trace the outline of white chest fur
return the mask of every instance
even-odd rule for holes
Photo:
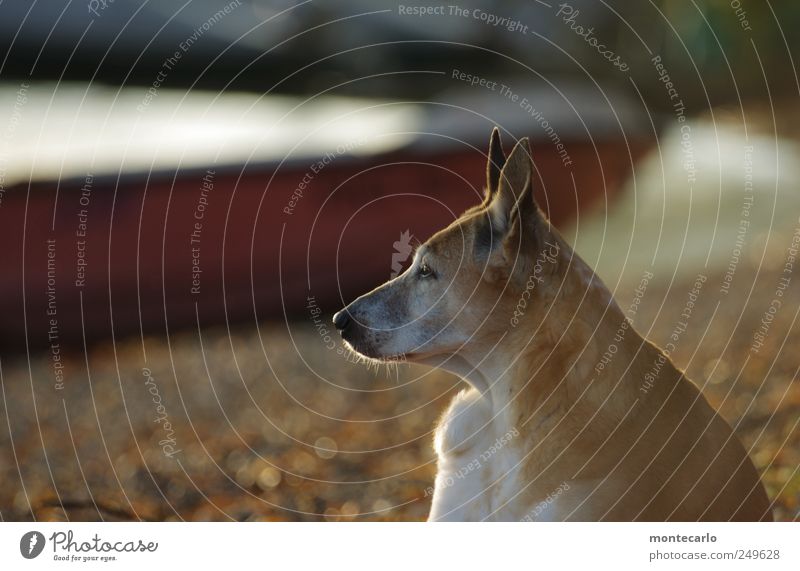
[[[520,519],[526,510],[516,497],[521,488],[519,473],[523,458],[518,451],[522,449],[514,440],[520,436],[518,428],[504,421],[503,413],[496,414],[489,401],[481,396],[476,389],[467,389],[458,394],[443,417],[436,431],[434,445],[438,458],[438,469],[435,484],[431,511],[429,521],[471,521]]]

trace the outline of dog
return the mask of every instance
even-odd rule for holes
[[[442,368],[462,378],[469,386],[455,397],[437,425],[434,440],[437,468],[429,521],[685,521],[772,520],[771,507],[755,466],[728,424],[662,350],[641,337],[593,270],[569,247],[536,204],[532,191],[534,170],[528,139],[521,139],[506,158],[496,127],[489,142],[485,199],[419,246],[407,271],[352,302],[332,318],[347,347],[366,358],[382,361],[404,361]]]

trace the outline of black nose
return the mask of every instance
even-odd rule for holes
[[[337,330],[342,331],[346,329],[351,322],[351,318],[349,313],[345,310],[341,310],[334,315],[333,319],[333,323]]]

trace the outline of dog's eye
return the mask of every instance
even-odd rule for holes
[[[426,278],[431,277],[434,275],[433,271],[427,263],[428,262],[423,262],[420,266],[417,273],[418,277],[422,278]]]

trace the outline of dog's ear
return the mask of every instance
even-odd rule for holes
[[[514,233],[518,233],[522,225],[532,223],[536,210],[532,189],[532,165],[530,145],[528,138],[522,138],[513,149],[500,173],[498,187],[488,207],[495,235],[499,235],[509,239]]]
[[[541,218],[533,196],[532,181],[533,169],[529,140],[525,138],[519,141],[510,154],[500,174],[498,188],[487,208],[491,230],[492,239],[496,245],[490,253],[489,262],[492,271],[487,273],[487,280],[506,279],[514,267],[521,266],[516,262],[521,252],[530,251],[526,244],[535,236],[537,222]]]
[[[499,129],[494,127],[491,134],[488,152],[486,173],[487,177],[484,204],[488,205],[492,200],[498,189],[501,172],[506,162],[506,157],[503,151],[501,142]]]

